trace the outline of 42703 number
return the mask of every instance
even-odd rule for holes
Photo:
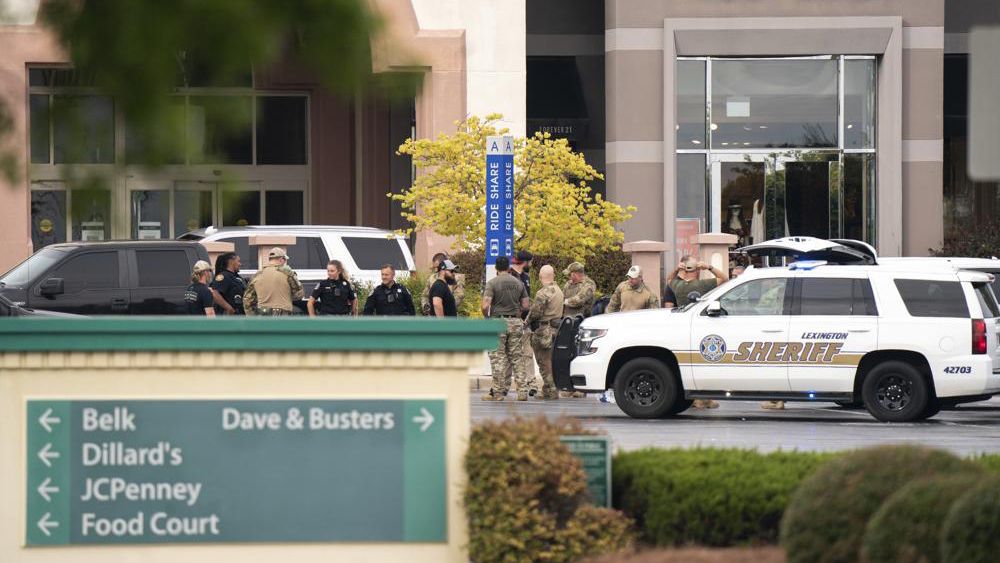
[[[944,374],[971,374],[972,370],[971,366],[948,366],[944,368]]]

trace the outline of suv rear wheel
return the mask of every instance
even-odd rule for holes
[[[905,422],[923,418],[929,399],[929,390],[926,381],[917,368],[908,363],[900,361],[886,361],[875,366],[866,376],[862,386],[862,398],[867,409],[876,419],[886,422]]]
[[[636,358],[625,363],[617,372],[614,383],[615,399],[617,404],[625,413],[634,418],[660,418],[677,412],[678,402],[683,400],[680,396],[680,387],[672,370],[661,361],[651,358]]]

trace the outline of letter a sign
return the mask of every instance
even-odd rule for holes
[[[486,203],[485,207],[486,235],[485,261],[488,279],[495,275],[496,258],[502,256],[511,257],[513,253],[514,215],[514,202],[513,185],[514,177],[513,136],[491,136],[487,138],[486,155]]]

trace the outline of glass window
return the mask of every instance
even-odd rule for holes
[[[259,265],[257,247],[250,247],[248,237],[244,236],[225,238],[219,239],[219,242],[226,242],[234,244],[234,251],[241,259],[241,267],[247,269],[254,270],[258,269]],[[325,269],[325,265],[321,268]]]
[[[22,288],[30,284],[51,267],[65,257],[69,250],[65,249],[47,248],[38,251],[5,274],[0,280],[8,286]]]
[[[363,270],[378,270],[385,264],[392,264],[397,271],[409,269],[405,257],[396,238],[355,237],[343,237],[342,240],[357,266]]]
[[[750,240],[762,242],[757,240],[764,231],[765,223],[765,179],[766,165],[762,162],[722,162],[719,168],[721,191],[722,232],[734,234],[740,238],[740,244],[748,244]]]
[[[693,255],[697,253],[697,243],[696,236],[707,228],[706,220],[707,214],[706,208],[708,200],[707,191],[707,175],[705,154],[677,154],[677,173],[676,202],[677,208],[675,226],[675,245],[680,255]]]
[[[50,99],[48,95],[31,94],[29,102],[30,120],[30,140],[31,162],[45,164],[50,163]]]
[[[94,252],[82,254],[71,258],[54,270],[48,277],[64,279],[64,289],[67,294],[80,292],[86,290],[111,289],[119,287],[119,260],[117,251],[109,252]]]
[[[170,238],[169,227],[169,191],[165,190],[131,191],[131,215],[132,219],[131,232],[131,237],[138,240]]]
[[[265,191],[266,225],[299,225],[304,224],[304,194],[300,191]]]
[[[982,311],[985,318],[994,318],[1000,316],[1000,309],[997,304],[995,297],[988,284],[984,283],[975,283],[973,286]]]
[[[290,97],[268,96],[257,97],[258,110],[257,131],[257,164],[295,165],[307,163],[307,131],[306,98],[301,96]]]
[[[676,69],[677,111],[677,149],[701,149],[706,148],[705,138],[706,132],[706,94],[705,61],[697,60],[678,60]]]
[[[81,87],[92,86],[94,83],[93,76],[71,68],[35,67],[29,69],[29,86],[36,87]]]
[[[916,317],[938,317],[969,318],[970,316],[964,294],[960,282],[896,279],[895,284],[910,315]]]
[[[799,147],[803,148],[836,147],[838,143],[838,62],[832,60],[715,60],[712,64],[712,148],[772,148]]]
[[[174,234],[179,235],[186,232],[211,226],[213,221],[212,208],[212,192],[205,190],[174,190]]]
[[[720,304],[724,312],[730,316],[750,316],[779,315],[783,314],[787,280],[783,278],[756,279],[743,284],[729,291],[720,298]]]
[[[185,130],[185,101],[183,96],[175,96],[171,101],[171,105],[164,121],[141,131],[126,122],[125,135],[125,154],[126,162],[130,164],[184,164]]]
[[[220,191],[222,219],[222,226],[243,226],[260,224],[260,191],[224,190]]]
[[[801,315],[875,315],[874,304],[869,280],[856,279],[815,278],[801,279],[800,300],[799,306]]]
[[[55,164],[66,163],[79,164],[114,163],[114,106],[111,98],[102,96],[82,95],[55,95],[53,99],[52,111],[54,124],[54,160]]]
[[[111,194],[110,190],[94,188],[72,190],[71,195],[72,240],[89,241],[100,241],[110,239],[111,221]]]
[[[190,272],[193,265],[189,263],[186,250],[135,250],[140,287],[174,287],[187,285],[190,278]]]
[[[291,258],[290,263],[294,269],[314,269],[325,270],[330,259],[327,252],[324,244],[319,237],[307,237],[297,236],[295,244],[287,248],[287,252]]]
[[[251,98],[247,96],[190,96],[187,114],[187,143],[190,163],[195,164],[205,163],[252,164],[252,138],[251,123],[252,119]]]
[[[65,191],[59,190],[31,190],[31,223],[33,250],[38,250],[50,244],[66,242],[67,195]]]
[[[843,234],[845,238],[860,240],[875,244],[875,236],[875,154],[843,154],[843,204],[842,208],[843,218]]]
[[[876,119],[875,104],[875,59],[845,59],[844,65],[844,148],[875,148],[875,123]]]

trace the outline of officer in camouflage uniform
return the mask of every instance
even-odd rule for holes
[[[284,249],[276,246],[269,251],[269,264],[261,269],[251,281],[243,299],[244,308],[247,315],[275,316],[291,315],[293,308],[293,300],[301,300],[304,296],[304,289],[296,274],[287,264],[289,258]]]
[[[449,258],[447,254],[443,253],[438,253],[433,256],[431,272],[428,277],[420,298],[421,304],[421,311],[424,316],[434,316],[433,310],[429,294],[431,286],[438,280],[439,271],[438,266],[441,261]],[[465,274],[459,273],[455,273],[456,285],[450,287],[456,303],[456,308],[460,308],[464,297],[464,290]]]
[[[510,264],[507,257],[497,257],[496,266],[497,276],[487,282],[484,292],[481,309],[484,317],[502,319],[506,324],[506,331],[500,335],[497,349],[489,353],[493,382],[489,393],[481,398],[488,401],[503,401],[508,391],[509,383],[504,380],[508,368],[512,369],[514,382],[517,386],[517,400],[524,401],[529,397],[527,391],[531,381],[525,370],[522,348],[524,344],[524,324],[521,318],[523,312],[527,311],[529,304],[529,297],[527,291],[521,281],[510,273]]]
[[[563,315],[564,294],[555,282],[554,269],[549,265],[545,265],[539,271],[539,280],[542,286],[536,293],[525,321],[531,328],[530,341],[542,380],[541,398],[548,400],[558,399],[559,395],[554,382],[552,368],[552,355],[554,340]]]
[[[565,297],[563,315],[567,317],[581,315],[585,317],[590,316],[595,298],[596,286],[595,282],[586,275],[584,265],[579,262],[573,262],[563,272],[568,278],[562,291]]]

